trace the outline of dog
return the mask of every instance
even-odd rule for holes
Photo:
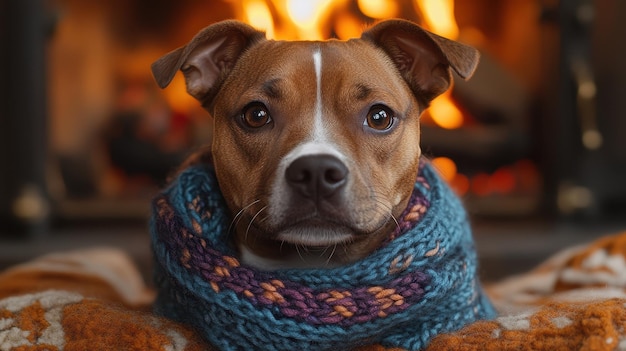
[[[183,72],[188,93],[198,100],[214,120],[214,133],[210,153],[195,155],[186,165],[211,158],[221,191],[233,217],[233,239],[240,252],[242,262],[261,269],[335,267],[362,259],[378,248],[398,224],[396,220],[407,205],[421,158],[420,139],[420,116],[432,100],[450,87],[453,71],[466,80],[471,77],[479,61],[479,52],[472,47],[435,35],[406,20],[387,20],[370,27],[359,39],[318,41],[268,41],[263,33],[242,22],[228,20],[211,25],[200,32],[186,45],[163,56],[152,65],[152,72],[159,86],[165,89],[179,70]]]
[[[453,71],[466,80],[474,73],[480,56],[474,48],[437,36],[406,20],[387,20],[370,27],[359,39],[318,41],[268,41],[263,33],[239,21],[224,21],[206,27],[186,45],[163,56],[151,66],[158,85],[165,89],[179,69],[183,72],[188,93],[195,97],[214,119],[214,133],[210,150],[194,153],[154,202],[151,224],[152,246],[155,259],[156,313],[193,326],[215,349],[314,350],[352,350],[364,346],[398,347],[409,350],[423,349],[435,335],[455,330],[480,319],[495,317],[495,311],[479,283],[471,230],[461,202],[422,157],[420,145],[420,115],[434,98],[450,88]]]

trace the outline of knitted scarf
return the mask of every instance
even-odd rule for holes
[[[456,330],[478,319],[492,318],[495,312],[479,284],[476,273],[476,256],[466,214],[459,200],[443,182],[429,164],[423,161],[407,208],[398,220],[399,226],[389,237],[385,244],[365,259],[337,268],[263,271],[241,264],[237,252],[228,239],[230,218],[212,169],[209,165],[194,165],[185,170],[154,200],[151,232],[155,263],[155,281],[159,292],[155,307],[157,313],[193,326],[211,343],[221,350],[348,350],[361,345],[380,343],[384,346],[416,350],[425,347],[431,338],[440,333]]]

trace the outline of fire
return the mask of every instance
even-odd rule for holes
[[[265,31],[267,37],[271,39],[275,38],[274,27],[274,21],[270,10],[267,4],[264,0],[245,0],[243,8],[245,13],[245,17],[248,23],[255,28],[260,30]]]
[[[392,18],[398,15],[399,7],[397,3],[393,0],[358,0],[358,6],[361,12],[367,16],[373,18],[381,19],[388,18]]]
[[[265,31],[267,38],[285,40],[321,40],[326,38],[328,28],[327,17],[334,8],[342,4],[346,0],[313,0],[309,1],[295,0],[246,0],[241,2],[233,1],[233,5],[238,13],[240,18],[259,30]]]
[[[455,40],[459,35],[459,29],[454,16],[454,0],[416,0],[416,4],[421,13],[424,15],[424,19],[429,29],[433,32],[444,37]]]
[[[430,118],[439,126],[446,129],[455,129],[461,127],[464,122],[463,114],[461,112],[454,103],[451,97],[451,90],[448,91],[432,101],[428,111]]]
[[[316,40],[323,39],[323,27],[321,24],[321,20],[332,1],[330,0],[313,0],[309,1],[293,0],[287,0],[286,5],[286,11],[289,17],[298,29],[300,39],[309,40]]]

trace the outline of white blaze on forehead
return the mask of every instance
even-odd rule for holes
[[[313,58],[316,80],[316,95],[314,117],[314,132],[313,137],[314,141],[319,142],[323,142],[327,139],[325,130],[322,119],[323,108],[322,107],[322,91],[321,86],[322,58],[320,50],[318,46],[313,53]]]
[[[335,156],[345,162],[346,158],[337,148],[324,124],[323,114],[324,112],[322,94],[322,55],[320,46],[315,46],[312,55],[314,67],[316,83],[316,89],[315,104],[313,114],[314,123],[313,130],[310,135],[309,140],[303,140],[301,143],[285,156],[282,162],[283,165],[288,165],[294,160],[299,157],[307,155],[326,154]]]

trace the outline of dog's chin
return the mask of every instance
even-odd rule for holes
[[[242,262],[263,270],[322,268],[330,268],[338,266],[344,263],[345,259],[338,259],[337,248],[348,245],[356,239],[351,230],[344,227],[336,227],[328,225],[296,225],[279,231],[270,238],[265,237],[266,240],[260,240],[263,236],[251,241],[251,243],[240,245]]]
[[[326,247],[348,243],[354,239],[354,233],[350,229],[343,227],[337,227],[325,225],[311,225],[307,226],[294,226],[281,231],[277,235],[277,240],[299,246],[310,247]]]
[[[356,261],[364,257],[378,247],[385,234],[389,232],[388,221],[372,228],[362,228],[351,223],[339,223],[327,218],[314,217],[292,221],[281,225],[270,227],[260,226],[256,224],[267,224],[267,222],[252,223],[237,233],[237,239],[243,263],[264,270],[289,269],[328,268],[336,267]]]

